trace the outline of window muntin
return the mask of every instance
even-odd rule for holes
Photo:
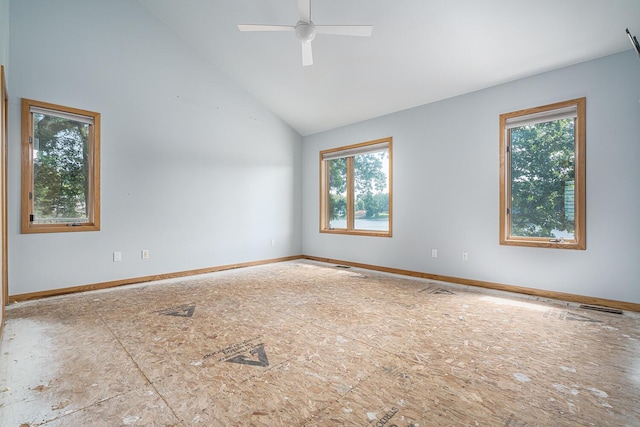
[[[23,158],[22,179],[22,232],[94,231],[100,229],[99,192],[100,114],[93,112],[36,101],[23,99],[22,110],[22,130],[23,134],[22,149]]]
[[[500,215],[500,244],[549,247],[573,249],[586,249],[585,236],[585,119],[586,99],[583,98],[500,115],[501,146]]]
[[[369,235],[391,237],[392,221],[391,173],[392,165],[392,137],[320,152],[321,172],[321,199],[320,232]]]

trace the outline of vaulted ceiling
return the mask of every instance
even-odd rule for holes
[[[302,67],[300,43],[292,32],[239,32],[237,24],[266,24],[295,25],[299,18],[297,0],[138,0],[151,12],[209,61],[228,74],[240,85],[301,134],[307,135],[481,89],[527,76],[631,49],[625,29],[640,35],[640,0],[312,0],[312,21],[318,25],[347,24],[370,24],[374,26],[372,37],[350,37],[319,34],[312,42],[314,65]]]

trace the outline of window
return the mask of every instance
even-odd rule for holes
[[[320,231],[329,233],[351,234],[392,237],[392,137],[382,139],[328,150],[320,151],[320,192],[321,196]]]
[[[504,114],[500,118],[500,243],[504,245],[515,245],[575,249],[586,249],[586,187],[585,155],[586,143],[586,98],[580,99]]]
[[[96,231],[100,229],[100,161],[100,114],[93,112],[36,101],[22,99],[22,233],[81,231]]]

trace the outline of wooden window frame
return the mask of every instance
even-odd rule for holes
[[[21,177],[22,181],[21,202],[21,233],[45,233],[68,232],[100,231],[100,113],[23,98],[22,103],[22,158]],[[56,112],[86,117],[94,121],[90,126],[89,145],[89,198],[87,205],[88,221],[70,224],[66,223],[39,224],[31,222],[31,216],[33,212],[33,198],[29,196],[33,191],[33,183],[34,163],[32,146],[33,134],[33,115],[30,111],[31,107],[35,107],[49,110]]]
[[[500,115],[500,244],[505,245],[582,250],[586,250],[586,99],[585,97],[537,107],[521,110]],[[574,135],[575,141],[575,217],[574,239],[552,239],[548,238],[515,236],[511,235],[511,227],[510,214],[511,204],[510,143],[509,129],[507,129],[507,119],[549,112],[550,117],[552,111],[575,106],[577,110]]]
[[[0,65],[0,170],[0,188],[1,208],[0,212],[2,240],[2,256],[0,257],[1,269],[1,274],[0,278],[2,295],[1,300],[0,336],[1,338],[5,319],[5,307],[8,303],[8,225],[7,216],[8,210],[7,197],[8,193],[7,188],[7,168],[8,162],[7,151],[8,129],[8,96],[6,82],[4,65]]]
[[[340,234],[381,237],[392,237],[393,199],[393,187],[392,183],[393,169],[393,157],[392,153],[393,137],[388,137],[371,141],[325,150],[319,153],[320,169],[320,229],[320,233]],[[376,150],[372,147],[386,143],[388,151],[388,158],[389,218],[389,226],[387,231],[383,231],[356,229],[353,206],[355,198],[354,191],[354,161],[353,156],[346,157],[347,161],[347,229],[333,229],[329,227],[329,205],[328,200],[329,178],[329,163],[324,158],[325,155],[353,151],[358,151],[358,154],[367,154],[366,147],[371,146],[372,148],[371,153]]]

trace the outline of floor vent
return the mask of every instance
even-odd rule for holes
[[[352,268],[349,266],[341,265],[337,265],[334,267],[338,268],[347,269]]]
[[[580,305],[579,308],[589,310],[597,311],[615,314],[620,314],[622,316],[623,312],[622,310],[605,307],[586,305]]]

